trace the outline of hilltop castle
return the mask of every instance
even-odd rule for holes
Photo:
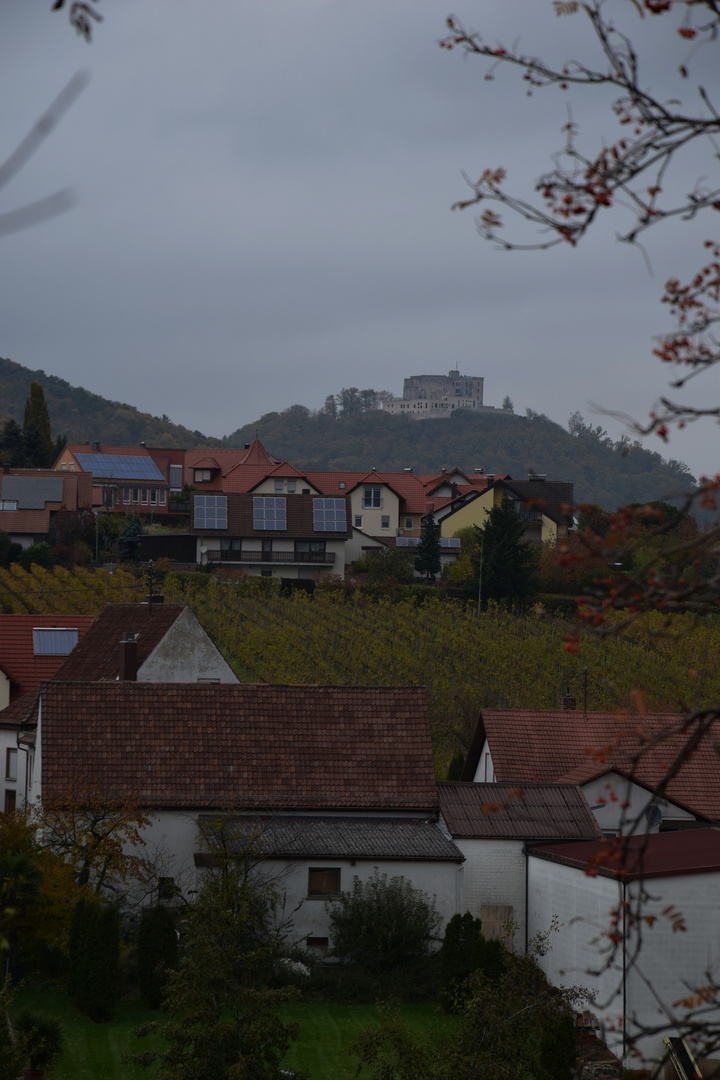
[[[446,375],[424,375],[412,376],[404,380],[403,397],[382,402],[382,410],[395,415],[403,415],[415,419],[435,419],[448,418],[456,408],[477,411],[484,411],[493,407],[483,406],[483,389],[484,379],[480,377],[461,375],[458,370],[452,370]]]

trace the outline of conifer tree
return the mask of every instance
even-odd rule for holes
[[[478,577],[482,566],[482,598],[489,600],[520,600],[531,594],[535,587],[535,577],[540,554],[535,547],[523,539],[525,529],[522,519],[514,509],[512,501],[504,493],[502,502],[486,512],[487,519],[482,527],[475,526],[479,534],[478,551],[482,550],[482,557],[478,554],[475,559],[475,570]]]
[[[133,515],[128,522],[118,539],[117,544],[120,557],[123,562],[133,562],[137,560],[138,555],[140,538],[142,534],[142,527],[138,519]]]
[[[441,568],[439,531],[440,527],[436,525],[432,513],[428,513],[422,518],[421,535],[415,560],[415,568],[418,573],[425,573],[426,579],[434,581]]]
[[[159,904],[154,907],[145,909],[142,915],[138,935],[138,978],[140,993],[143,1002],[148,1008],[159,1009],[162,1004],[167,970],[175,968],[178,957],[178,946],[176,929],[172,916],[165,906]]]
[[[51,428],[48,410],[41,385],[35,381],[31,381],[30,392],[25,404],[23,427],[23,438],[25,463],[25,467],[48,468],[53,464],[56,446],[51,437]]]

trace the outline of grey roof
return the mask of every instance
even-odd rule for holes
[[[230,848],[237,854],[249,851],[258,856],[293,858],[349,858],[463,861],[464,856],[433,820],[398,820],[379,818],[347,818],[284,816],[244,816],[235,818],[229,823],[223,818],[223,828],[231,830]],[[209,825],[213,819],[209,814],[199,820]]]
[[[62,503],[63,497],[63,476],[53,477],[32,477],[4,476],[2,482],[2,499],[17,500],[19,509],[44,509],[46,502],[53,502]]]
[[[601,831],[580,788],[570,784],[490,784],[466,782],[442,782],[437,784],[441,814],[453,838],[520,839],[588,839],[602,836]]]

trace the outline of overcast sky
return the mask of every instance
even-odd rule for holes
[[[700,264],[704,237],[719,238],[717,221],[664,225],[646,236],[654,277],[639,252],[614,240],[619,216],[575,250],[565,246],[548,253],[501,253],[477,236],[471,211],[451,213],[450,205],[468,193],[461,175],[500,165],[527,192],[560,143],[569,97],[553,87],[527,98],[519,76],[505,69],[486,82],[482,62],[438,49],[449,5],[442,0],[102,0],[103,21],[88,46],[46,0],[3,0],[0,15],[0,147],[6,157],[77,70],[90,71],[89,86],[25,168],[0,193],[0,212],[69,186],[77,197],[70,213],[1,239],[0,355],[217,437],[297,401],[315,409],[342,386],[385,388],[400,395],[404,376],[455,369],[485,377],[485,403],[499,405],[508,393],[519,412],[529,406],[564,424],[576,408],[592,419],[589,402],[643,417],[667,385],[668,373],[651,355],[653,336],[671,327],[659,300],[666,277],[687,274]],[[522,50],[556,60],[593,57],[596,49],[582,17],[555,18],[550,0],[457,0],[456,12],[490,41],[520,38]],[[647,45],[647,82],[665,97],[690,91],[670,75],[684,56],[674,17],[639,21],[632,4],[618,0],[625,25]],[[718,470],[717,427],[707,423],[652,448],[687,461],[695,473]],[[619,133],[605,102],[573,97],[573,119],[612,142]],[[689,191],[710,160],[698,157],[670,179]],[[695,400],[717,400],[718,378],[696,384]],[[704,58],[707,88],[718,90],[718,56]],[[618,424],[595,416],[616,435]]]

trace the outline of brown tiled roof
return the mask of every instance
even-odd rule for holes
[[[573,484],[569,482],[541,480],[515,481],[503,482],[508,491],[521,497],[527,504],[529,509],[538,509],[554,520],[567,524],[572,524],[572,508],[574,500],[573,489]]]
[[[277,539],[328,539],[349,538],[352,534],[352,519],[349,501],[345,498],[347,529],[339,532],[315,531],[313,520],[313,496],[304,496],[300,494],[280,496],[286,498],[287,530],[265,530],[255,529],[253,523],[253,497],[276,497],[271,494],[262,496],[253,495],[249,493],[227,494],[228,528],[213,530],[191,526],[191,532],[196,535],[202,535],[208,537],[265,537]]]
[[[144,663],[185,608],[183,604],[153,604],[152,611],[146,604],[112,604],[105,607],[86,634],[60,668],[45,677],[65,681],[83,680],[88,681],[117,680],[120,672],[120,642],[123,632],[128,631],[138,635],[138,668]]]
[[[34,690],[41,681],[52,678],[68,657],[64,655],[34,655],[33,628],[77,628],[79,643],[94,621],[92,616],[74,615],[0,614],[0,667],[9,677],[13,685],[11,691],[13,699]]]
[[[602,833],[581,791],[577,786],[568,784],[487,784],[460,782],[440,782],[438,786],[441,815],[454,838],[578,839],[600,837]]]
[[[273,686],[238,684],[82,683],[47,682],[42,687],[42,744],[44,793],[58,798],[73,782],[90,784],[109,794],[138,798],[146,807],[212,807],[226,805],[249,808],[419,809],[430,812],[438,805],[425,689],[414,687]]]
[[[720,831],[714,827],[623,838],[617,849],[617,858],[613,857],[614,852],[607,841],[589,841],[558,844],[533,844],[529,846],[529,854],[584,870],[589,868],[602,876],[613,877],[622,876],[624,880],[631,880],[701,873],[720,873]]]
[[[0,710],[0,726],[12,725],[14,727],[35,726],[37,719],[37,704],[39,692],[37,687],[31,692],[25,694],[14,701],[3,710]]]
[[[50,508],[42,509],[30,510],[0,511],[0,530],[8,533],[42,535],[49,533]]]
[[[487,735],[496,776],[499,781],[523,784],[530,782],[550,783],[565,779],[588,762],[615,767],[621,773],[634,776],[653,791],[685,743],[685,735],[673,734],[645,753],[634,767],[634,759],[641,748],[641,739],[680,727],[683,717],[673,714],[648,714],[644,716],[590,711],[585,717],[581,711],[483,710],[471,747],[462,778],[471,780]],[[693,754],[667,786],[666,793],[669,798],[714,821],[720,820],[720,758],[711,742],[720,738],[720,722],[715,720],[711,733],[700,742]]]
[[[81,472],[58,471],[51,469],[30,469],[8,468],[4,472],[3,476],[40,478],[45,477],[55,479],[63,477],[62,502],[47,502],[45,509],[50,510],[64,508],[71,511],[79,509],[88,508],[92,505],[92,476]]]

